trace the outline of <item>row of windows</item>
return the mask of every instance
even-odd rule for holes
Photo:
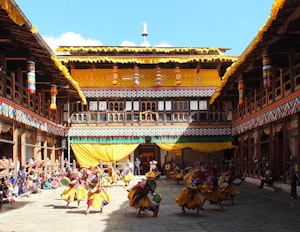
[[[147,110],[154,111],[177,111],[200,110],[207,110],[207,100],[193,100],[189,101],[188,100],[184,101],[141,101],[143,102],[137,101],[89,101],[89,111],[114,111],[118,112],[123,111],[149,111]]]

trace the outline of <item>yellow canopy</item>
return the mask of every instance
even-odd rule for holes
[[[83,167],[97,166],[100,162],[100,161],[107,162],[114,162],[118,160],[120,160],[127,156],[136,149],[139,144],[71,144],[72,149],[79,165]]]
[[[181,155],[181,150],[185,148],[189,148],[193,150],[201,152],[208,153],[216,152],[222,150],[230,149],[234,147],[231,140],[227,142],[197,142],[177,143],[156,143],[159,147],[167,151],[171,151],[178,155]]]

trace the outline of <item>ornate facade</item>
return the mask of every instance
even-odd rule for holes
[[[1,151],[17,165],[17,161],[24,165],[29,158],[54,161],[61,160],[64,150],[60,144],[63,139],[68,137],[70,148],[67,153],[72,153],[80,165],[85,166],[96,165],[100,162],[116,162],[140,156],[146,166],[154,158],[162,165],[172,157],[178,165],[183,167],[197,160],[206,162],[211,159],[220,164],[232,159],[241,175],[257,178],[265,165],[270,165],[277,181],[289,182],[289,170],[293,167],[299,172],[299,164],[300,138],[299,134],[300,58],[299,44],[300,10],[298,1],[274,1],[269,18],[240,57],[226,55],[227,49],[217,48],[167,48],[106,46],[92,47],[61,47],[57,49],[60,55],[54,55],[33,27],[12,0],[0,1],[1,24],[0,55],[1,78],[0,87]],[[28,88],[27,82],[30,76],[26,61],[31,61],[35,63],[36,92]],[[49,86],[54,84],[58,89],[54,91]],[[56,110],[52,110],[55,99]]]

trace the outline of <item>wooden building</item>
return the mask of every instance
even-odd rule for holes
[[[267,165],[271,167],[275,179],[284,182],[289,182],[289,172],[291,168],[295,168],[299,175],[299,163],[300,139],[299,135],[300,83],[300,1],[275,1],[269,18],[248,47],[222,78],[222,82],[209,101],[211,106],[220,101],[229,100],[233,105],[232,134],[238,143],[234,159],[238,170],[246,176],[258,178],[261,171]]]
[[[67,133],[68,128],[65,124],[67,120],[62,117],[61,110],[67,102],[78,100],[84,103],[85,99],[81,92],[77,83],[73,81],[70,75],[56,59],[54,54],[38,33],[36,29],[23,14],[14,1],[9,0],[5,1],[0,1],[0,140],[1,176],[6,175],[10,172],[16,173],[17,169],[21,165],[26,165],[30,166],[31,161],[38,162],[41,169],[55,165],[59,167],[62,157],[62,152],[61,143],[62,139]]]
[[[207,161],[210,156],[214,156],[221,160],[224,156],[224,150],[233,148],[231,132],[231,116],[226,109],[226,102],[214,106],[210,109],[208,102],[215,90],[220,85],[221,77],[225,71],[237,58],[225,55],[226,49],[216,48],[174,48],[132,47],[58,47],[58,60],[66,66],[74,79],[80,85],[81,89],[87,100],[87,106],[80,105],[71,110],[72,127],[69,134],[72,149],[79,163],[84,166],[93,166],[98,164],[100,160],[104,162],[113,162],[141,157],[146,171],[149,163],[153,158],[161,165],[173,158],[181,167],[198,160]]]
[[[170,48],[105,46],[63,47],[58,48],[59,55],[54,55],[30,23],[12,0],[2,0],[0,4],[0,85],[0,114],[1,126],[0,151],[17,165],[17,161],[24,165],[29,158],[41,160],[49,159],[53,163],[61,161],[63,150],[60,142],[67,138],[68,155],[74,155],[78,164],[85,167],[94,166],[102,162],[123,162],[128,159],[141,158],[146,172],[151,160],[156,159],[161,166],[172,158],[179,165],[184,168],[195,161],[207,162],[211,159],[222,166],[228,160],[233,160],[239,173],[259,179],[259,173],[267,165],[271,166],[275,179],[284,182],[289,182],[289,170],[293,167],[299,172],[299,162],[300,140],[299,136],[300,82],[300,0],[275,0],[269,18],[240,57],[226,55],[227,48],[197,48],[174,47]],[[35,65],[35,93],[28,90],[27,82],[30,76],[27,61],[33,61]],[[56,110],[50,110],[52,99],[56,100]],[[51,85],[57,86],[57,90],[51,90]]]

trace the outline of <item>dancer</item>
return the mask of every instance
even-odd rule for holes
[[[123,178],[123,183],[124,181],[125,186],[128,186],[131,180],[134,180],[134,175],[132,170],[129,166],[128,163],[127,165],[123,170],[121,174]]]
[[[221,210],[222,208],[223,210],[222,201],[224,198],[224,188],[229,184],[225,183],[220,187],[218,181],[216,168],[213,167],[210,171],[210,175],[207,179],[207,184],[203,185],[202,188],[202,192],[203,200],[202,204],[201,209],[203,209],[203,206],[207,199],[208,200],[209,200],[211,204],[219,204]]]
[[[90,209],[90,207],[95,208],[99,208],[101,214],[103,211],[103,207],[110,203],[111,198],[109,194],[105,189],[103,186],[101,175],[102,174],[102,170],[98,168],[97,174],[92,176],[91,178],[87,180],[88,193],[87,202],[87,207],[86,214],[88,214]]]
[[[204,178],[204,174],[202,170],[200,168],[200,163],[196,162],[193,167],[193,168],[194,169],[184,176],[184,180],[186,181],[186,184],[181,193],[175,198],[175,202],[176,202],[178,206],[182,207],[182,211],[186,213],[185,208],[190,209],[196,209],[196,215],[199,215],[199,213],[201,206],[201,200],[199,194],[201,192],[201,188]]]
[[[138,216],[140,216],[142,211],[149,210],[153,212],[153,217],[156,217],[158,214],[160,202],[162,198],[160,194],[155,194],[156,184],[155,180],[156,176],[157,175],[153,172],[149,172],[145,175],[147,179],[138,183],[131,190],[130,189],[128,194],[129,204],[132,207],[139,209],[138,214]]]
[[[237,186],[241,184],[242,183],[241,179],[235,177],[234,172],[235,174],[235,169],[233,165],[234,164],[230,164],[227,171],[223,173],[223,174],[221,178],[219,178],[219,186],[224,186],[223,192],[224,196],[225,199],[229,197],[231,200],[231,205],[234,205],[234,196],[240,192],[236,190],[235,186]]]
[[[73,171],[70,169],[69,169],[66,177],[63,178],[66,182],[67,187],[60,196],[65,199],[67,201],[67,205],[65,206],[69,206],[70,202],[77,201],[78,205],[78,209],[80,205],[80,201],[84,199],[87,194],[87,190],[82,186],[79,184],[78,183],[78,177],[75,170]]]
[[[109,164],[108,167],[108,173],[107,177],[108,177],[110,185],[111,184],[116,184],[119,178],[118,177],[117,173],[111,164]]]

